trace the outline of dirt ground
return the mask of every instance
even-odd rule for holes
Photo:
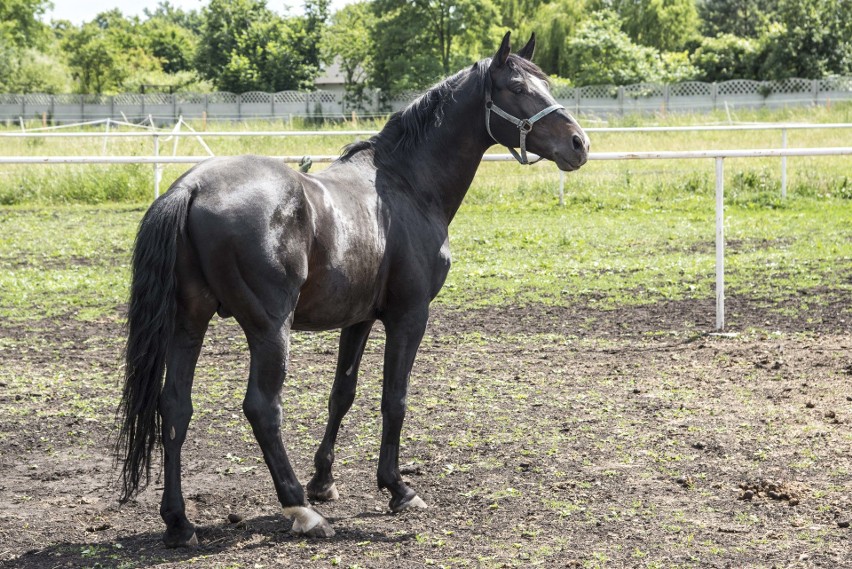
[[[707,335],[713,321],[713,301],[683,301],[605,311],[583,307],[510,307],[471,311],[436,307],[412,377],[402,453],[403,473],[430,508],[396,515],[387,512],[388,496],[376,490],[382,329],[377,325],[364,359],[358,399],[343,424],[335,470],[341,500],[317,506],[337,531],[336,537],[321,541],[292,536],[240,407],[248,367],[244,341],[233,321],[219,320],[212,325],[196,375],[194,417],[184,454],[184,491],[201,545],[193,549],[166,550],[162,545],[158,478],[135,500],[120,508],[110,445],[120,372],[121,330],[117,323],[85,324],[70,319],[0,326],[0,567],[266,567],[801,567],[852,568],[852,300],[843,292],[822,291],[825,301],[807,311],[782,311],[768,303],[731,298],[728,302],[731,337]],[[321,437],[336,350],[335,334],[298,334],[293,341],[293,371],[283,395],[286,445],[302,482],[310,478],[313,453]]]

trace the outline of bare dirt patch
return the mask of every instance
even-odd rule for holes
[[[115,322],[50,321],[0,325],[0,567],[171,567],[191,562],[198,567],[418,567],[422,566],[733,567],[842,567],[852,556],[852,417],[850,301],[839,293],[823,309],[790,319],[758,301],[730,301],[732,326],[744,333],[734,339],[704,335],[714,311],[711,303],[684,301],[607,311],[578,307],[534,306],[462,311],[436,307],[413,373],[402,455],[404,474],[431,507],[424,511],[388,514],[387,497],[375,489],[383,331],[377,326],[363,362],[359,396],[343,427],[335,469],[342,500],[317,506],[333,523],[338,536],[326,541],[292,537],[240,407],[248,369],[242,334],[232,321],[217,321],[211,328],[196,378],[195,413],[184,455],[184,488],[191,519],[199,525],[199,548],[167,551],[160,543],[159,479],[131,503],[119,508],[110,446],[120,373],[121,329]],[[293,370],[283,397],[288,448],[300,478],[306,482],[323,427],[336,350],[335,334],[299,334],[293,341]]]

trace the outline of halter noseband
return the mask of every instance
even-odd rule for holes
[[[520,138],[520,155],[514,148],[507,146],[508,149],[518,162],[524,165],[532,164],[542,159],[540,158],[534,162],[530,162],[527,157],[526,148],[526,136],[532,131],[534,123],[552,112],[560,109],[564,109],[564,106],[557,104],[551,105],[527,119],[520,119],[510,114],[503,110],[494,103],[491,96],[490,80],[486,90],[485,111],[486,128],[489,135],[497,144],[502,144],[492,133],[490,127],[490,116],[492,111],[496,114],[518,127]]]

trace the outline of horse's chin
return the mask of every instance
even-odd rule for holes
[[[584,164],[585,164],[586,160],[574,159],[576,160],[571,160],[561,157],[557,155],[552,158],[552,160],[556,165],[558,169],[565,172],[569,172],[574,171],[578,169]]]

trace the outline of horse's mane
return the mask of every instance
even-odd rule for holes
[[[347,160],[363,150],[373,150],[377,160],[381,160],[397,150],[409,150],[415,145],[423,141],[431,128],[442,126],[445,105],[454,99],[455,93],[459,91],[467,78],[472,75],[477,79],[476,84],[479,89],[484,92],[490,59],[476,62],[471,68],[465,69],[431,87],[403,110],[393,113],[382,130],[368,140],[352,143],[344,148],[341,159]]]

